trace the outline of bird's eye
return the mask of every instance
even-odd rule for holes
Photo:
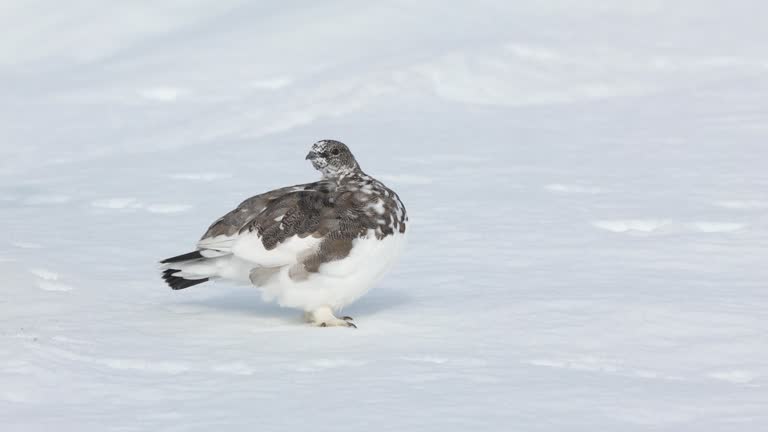
[[[334,149],[332,149],[331,152],[332,155],[338,155],[340,152],[340,150],[336,148]]]

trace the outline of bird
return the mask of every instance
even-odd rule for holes
[[[318,181],[280,188],[248,198],[231,211],[212,223],[197,243],[195,251],[161,260],[162,279],[175,291],[218,279],[248,283],[260,289],[263,300],[303,311],[306,322],[317,327],[358,327],[351,316],[337,316],[342,309],[360,298],[396,263],[406,244],[406,228],[409,222],[406,209],[397,193],[363,171],[348,146],[337,140],[326,139],[315,142],[306,157],[322,177]]]

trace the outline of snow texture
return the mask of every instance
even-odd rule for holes
[[[99,1],[8,0],[0,8],[0,219],[6,233],[0,244],[0,426],[3,431],[470,431],[768,431],[768,37],[767,2],[555,0],[540,2],[253,2],[241,0]],[[191,250],[208,224],[250,195],[318,178],[304,157],[312,143],[327,137],[349,143],[364,169],[396,190],[410,211],[409,244],[399,264],[368,294],[343,312],[356,318],[359,329],[309,327],[298,312],[263,303],[256,288],[218,283],[173,292],[160,281],[157,260]]]

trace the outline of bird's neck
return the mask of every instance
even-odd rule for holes
[[[355,166],[351,167],[344,167],[332,169],[324,169],[322,172],[322,180],[328,180],[333,181],[337,183],[344,181],[347,179],[365,175],[359,167],[360,166]]]

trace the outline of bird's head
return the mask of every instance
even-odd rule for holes
[[[322,140],[315,143],[305,158],[311,161],[313,167],[322,173],[324,178],[338,178],[359,170],[359,166],[354,156],[346,145],[341,142],[333,140]]]

